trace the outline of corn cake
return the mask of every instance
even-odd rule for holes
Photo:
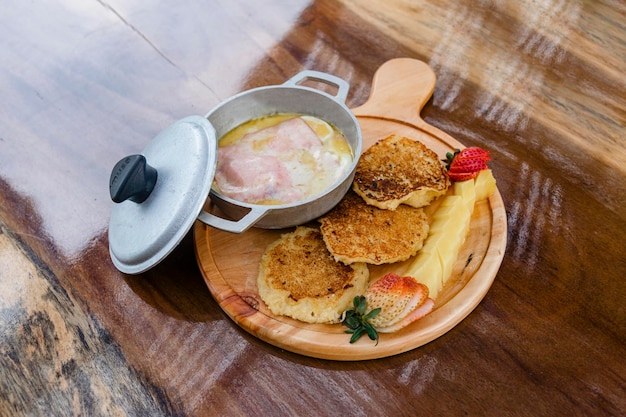
[[[429,204],[433,199],[446,193],[450,183],[445,167],[435,152],[420,142],[397,135],[390,135],[374,144],[361,155],[356,170],[353,186],[354,191],[359,195],[369,204],[382,209],[394,210],[401,204],[417,207],[423,207]]]
[[[257,282],[259,295],[273,314],[287,316],[307,323],[338,323],[342,313],[350,307],[353,299],[356,295],[365,293],[369,278],[369,271],[365,263],[356,263],[349,265],[337,262],[329,252],[323,240],[319,228],[300,226],[293,232],[285,234],[268,246],[262,257]]]
[[[429,228],[428,219],[422,208],[416,208],[404,205],[399,207],[395,210],[387,210],[366,204],[362,198],[350,190],[335,208],[319,219],[321,225],[320,229],[326,246],[335,259],[346,264],[361,262],[378,265],[405,260],[414,255],[422,246],[428,234]]]

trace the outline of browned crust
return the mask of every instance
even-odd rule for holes
[[[354,190],[369,203],[379,207],[392,209],[412,198],[416,194],[430,192],[439,195],[445,193],[450,184],[445,168],[436,153],[420,142],[397,135],[391,135],[378,141],[362,154],[357,166],[353,186]]]
[[[320,219],[322,235],[328,249],[337,260],[348,264],[356,262],[363,262],[377,265],[405,260],[414,255],[423,245],[429,230],[428,219],[422,209],[402,205],[395,210],[384,210],[367,204],[357,195],[353,192],[349,192],[339,204],[325,216]]]
[[[318,229],[303,227],[298,227],[294,233],[285,235],[268,248],[262,259],[262,269],[267,272],[264,277],[269,287],[288,291],[292,300],[297,301],[305,297],[320,298],[332,294],[340,295],[345,289],[352,287],[352,281],[355,276],[355,272],[351,266],[337,262],[329,252]]]

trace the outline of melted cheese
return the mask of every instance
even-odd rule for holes
[[[353,160],[353,156],[345,138],[338,130],[319,118],[294,114],[278,114],[249,121],[235,128],[220,139],[218,151],[218,162],[213,189],[239,201],[257,204],[283,204],[299,201],[320,194],[344,176]]]

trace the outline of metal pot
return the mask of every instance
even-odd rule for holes
[[[198,219],[211,226],[233,232],[242,232],[252,226],[270,229],[285,228],[305,223],[322,215],[336,205],[350,188],[362,146],[362,137],[359,125],[355,117],[345,104],[349,86],[344,80],[328,74],[312,71],[303,71],[281,85],[256,88],[239,94],[220,104],[206,116],[216,130],[216,137],[221,137],[235,127],[252,119],[277,113],[298,113],[311,115],[329,122],[341,131],[346,138],[354,156],[353,162],[343,177],[322,194],[294,203],[268,206],[247,203],[235,200],[211,189],[210,195],[212,202],[228,216],[239,220],[233,221],[220,218],[205,212],[201,212]],[[320,81],[337,87],[337,94],[333,96],[316,89],[304,87],[298,84],[309,80]]]
[[[117,268],[126,273],[140,273],[155,265],[167,256],[180,242],[197,219],[213,227],[230,232],[240,233],[253,226],[270,229],[283,228],[305,223],[322,215],[336,205],[350,188],[362,146],[361,130],[355,117],[345,104],[349,86],[344,80],[325,73],[314,71],[303,71],[281,85],[262,87],[243,92],[221,103],[204,117],[192,116],[182,119],[161,132],[140,154],[127,156],[115,165],[110,178],[110,191],[114,204],[109,224],[109,245],[111,257]],[[217,163],[217,140],[233,128],[247,121],[275,113],[300,113],[315,116],[332,124],[344,134],[354,156],[353,162],[343,177],[321,194],[295,203],[276,205],[257,205],[234,200],[211,189]],[[313,80],[336,87],[337,93],[333,95],[312,87],[307,87],[302,83]],[[212,202],[230,219],[219,217],[202,209],[209,194]]]

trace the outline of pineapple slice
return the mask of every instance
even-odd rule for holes
[[[452,193],[443,198],[433,215],[428,236],[422,248],[408,267],[406,274],[411,276],[429,287],[429,297],[435,299],[451,275],[460,250],[469,232],[471,218],[476,202],[487,199],[496,189],[496,182],[491,170],[487,169],[480,172],[474,180],[462,181],[455,182],[452,188]]]
[[[475,197],[476,201],[480,201],[489,198],[496,190],[496,181],[491,170],[487,169],[479,172],[478,176],[474,179],[475,187]]]
[[[437,214],[441,208],[442,207],[454,207],[460,202],[463,200],[462,196],[454,194],[452,194],[444,197],[441,202],[440,206],[435,214],[436,217],[438,215]]]
[[[464,242],[469,231],[470,221],[474,206],[474,181],[466,181],[469,183],[453,187],[454,194],[444,197],[439,206],[433,215],[433,220],[430,226],[429,233],[424,245],[408,268],[406,274],[412,276],[418,281],[428,286],[429,290],[429,297],[435,299],[451,275],[461,246]]]
[[[453,185],[453,191],[454,195],[461,196],[465,204],[467,209],[471,212],[473,212],[473,208],[476,200],[476,189],[474,180],[466,180],[468,181],[456,182]]]
[[[443,286],[443,273],[441,264],[438,257],[436,248],[426,247],[427,245],[418,252],[418,253],[405,274],[406,275],[414,277],[417,281],[427,286],[429,290],[429,298],[435,299]]]
[[[473,203],[469,209],[467,203],[461,198],[455,200],[456,204],[453,206],[454,210],[440,217],[439,213],[435,213],[435,223],[439,221],[447,223],[444,229],[440,229],[436,225],[435,230],[445,236],[437,240],[437,251],[439,260],[442,266],[443,274],[443,285],[448,280],[452,273],[452,269],[458,255],[461,246],[464,242],[469,230],[471,217],[473,210]]]
[[[447,239],[458,234],[465,236],[466,229],[469,225],[469,221],[471,217],[471,213],[465,206],[462,201],[459,201],[458,205],[451,210],[447,210],[444,208],[440,208],[433,219],[429,231],[429,237],[439,234],[443,234]]]

